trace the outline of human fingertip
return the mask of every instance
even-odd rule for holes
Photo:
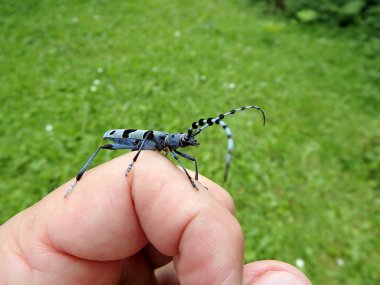
[[[250,285],[279,285],[277,284],[286,285],[308,285],[294,275],[286,271],[267,271],[267,272],[261,275],[250,283]]]

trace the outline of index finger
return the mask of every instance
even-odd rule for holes
[[[207,185],[210,191],[205,190],[195,191],[182,171],[169,161],[157,153],[146,151],[141,154],[127,180],[124,176],[125,169],[133,155],[122,156],[88,172],[77,185],[69,199],[63,199],[63,194],[68,186],[64,185],[41,202],[49,216],[42,216],[51,244],[59,250],[84,259],[99,260],[118,260],[131,256],[143,248],[149,240],[163,255],[173,256],[179,281],[184,284],[241,284],[243,267],[243,239],[240,226],[225,204],[219,202],[224,199],[215,199],[214,194],[223,192],[220,187],[209,181]]]

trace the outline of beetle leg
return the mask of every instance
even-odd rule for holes
[[[141,152],[144,148],[144,145],[147,140],[152,140],[154,138],[153,131],[148,131],[145,136],[145,137],[142,142],[135,156],[132,161],[128,166],[125,173],[125,176],[127,176],[131,170],[133,165],[136,161]],[[154,141],[157,141],[155,138]]]
[[[103,149],[115,150],[122,149],[130,149],[126,146],[121,144],[107,144],[102,146],[101,146],[98,148],[96,150],[86,163],[82,168],[77,175],[75,180],[65,193],[64,197],[67,198],[70,193],[73,189],[77,182],[80,181],[83,175],[100,150]]]
[[[170,152],[175,160],[177,160],[182,168],[186,175],[190,181],[192,186],[198,191],[199,190],[197,186],[195,184],[191,177],[182,163],[179,158],[174,151],[170,150]]]
[[[197,162],[195,158],[185,153],[183,153],[177,150],[174,150],[174,152],[183,157],[194,162],[195,166],[195,180],[198,180],[198,169]]]

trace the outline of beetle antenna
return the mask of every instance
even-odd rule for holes
[[[188,133],[187,135],[188,137],[192,136],[194,137],[200,133],[206,128],[213,125],[214,124],[219,124],[222,119],[226,116],[235,114],[237,112],[242,111],[248,109],[254,109],[258,110],[262,113],[263,121],[263,125],[265,125],[266,120],[265,113],[260,107],[252,105],[248,106],[244,106],[240,108],[234,109],[226,113],[222,114],[215,118],[201,119],[197,122],[193,122],[191,127],[188,129]],[[197,128],[201,126],[200,130]]]

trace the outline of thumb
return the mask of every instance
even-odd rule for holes
[[[284,262],[273,260],[262,260],[253,262],[244,266],[243,285],[277,285],[279,284],[284,285],[313,285],[303,272],[291,265]]]

